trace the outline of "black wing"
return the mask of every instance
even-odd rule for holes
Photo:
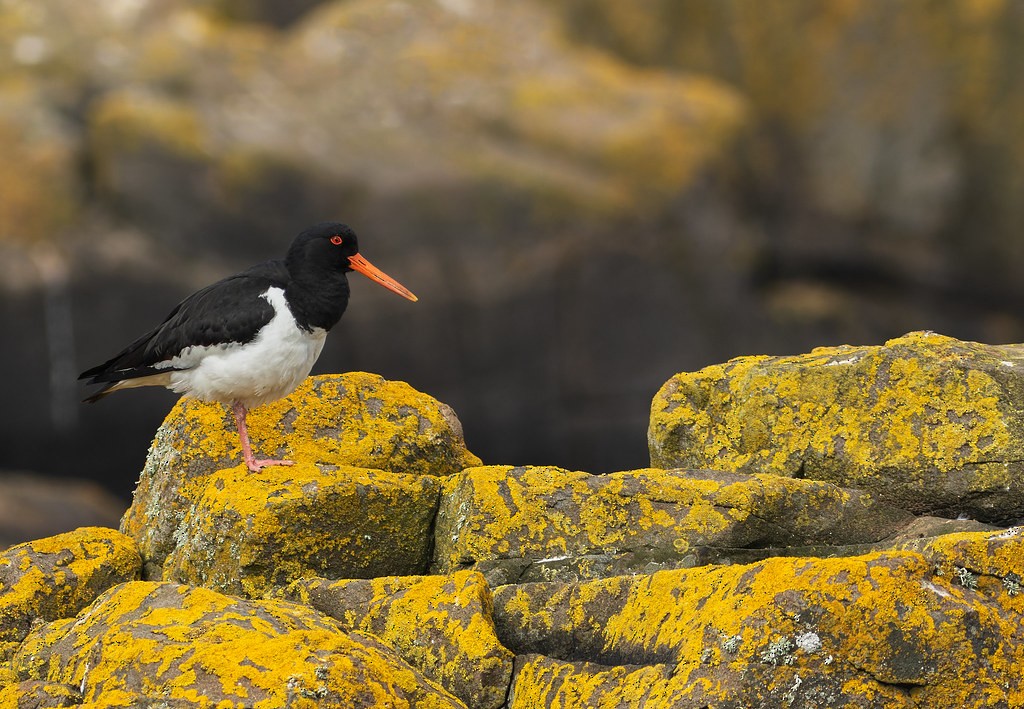
[[[206,346],[224,343],[245,343],[253,339],[262,327],[272,319],[274,312],[272,305],[260,295],[273,286],[284,288],[289,275],[281,261],[271,261],[254,267],[240,274],[224,279],[196,292],[177,305],[160,325],[137,339],[109,360],[82,373],[78,379],[89,379],[89,384],[120,381],[173,370],[173,368],[155,366],[173,358],[190,346]]]

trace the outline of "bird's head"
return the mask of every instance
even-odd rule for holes
[[[356,271],[394,292],[414,302],[419,300],[414,294],[388,275],[374,266],[359,254],[358,240],[354,231],[348,225],[332,222],[325,222],[309,228],[298,235],[289,250],[286,260],[287,267],[294,273],[296,269],[309,268],[326,268],[343,272]]]

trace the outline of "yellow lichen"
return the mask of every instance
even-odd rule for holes
[[[517,673],[509,707],[513,709],[532,709],[536,707],[587,707],[591,709],[642,709],[646,707],[672,706],[658,690],[666,685],[670,670],[667,666],[629,667],[607,667],[590,663],[570,663],[544,657],[536,657],[526,661]]]
[[[313,610],[282,602],[245,603],[209,590],[135,581],[108,593],[67,628],[66,638],[54,649],[44,679],[82,688],[87,703],[118,692],[191,701],[198,705],[234,707],[314,706],[318,696],[339,706],[368,705],[455,707],[460,705],[439,687],[428,682],[387,653],[342,633]]]
[[[301,576],[363,577],[383,574],[425,571],[430,530],[440,485],[433,477],[400,474],[344,466],[330,471],[307,463],[289,467],[273,467],[252,474],[243,465],[209,475],[203,493],[196,499],[176,533],[178,546],[165,563],[165,578],[260,598],[272,585],[284,585]]]
[[[719,485],[713,481],[689,479],[654,470],[632,471],[601,476],[541,466],[518,469],[507,466],[486,466],[469,469],[445,480],[442,498],[445,505],[459,504],[461,509],[444,509],[438,531],[439,568],[449,570],[463,558],[481,559],[508,556],[557,556],[625,546],[638,526],[662,529],[666,534],[711,536],[729,525],[726,517],[703,498]],[[691,506],[687,514],[651,513],[651,499],[657,499],[661,505]],[[509,539],[516,539],[516,549],[505,548]],[[629,494],[624,494],[624,483],[630,483]],[[517,475],[509,475],[514,470],[522,471]]]
[[[992,461],[1021,459],[1019,437],[1024,425],[1017,415],[1012,393],[995,374],[1008,355],[988,347],[927,333],[912,333],[880,347],[851,347],[819,348],[808,354],[791,357],[742,357],[692,373],[678,374],[666,383],[652,403],[649,437],[653,463],[789,475],[800,474],[853,486],[870,484],[879,471],[899,472],[900,484],[918,490],[935,476],[973,466],[969,484],[975,489],[993,490],[1009,484],[1011,471]]]
[[[344,580],[331,583],[319,581],[299,581],[291,588],[317,586],[317,596],[343,595],[348,588],[369,586],[373,591],[364,605],[362,600],[346,614],[358,630],[372,633],[392,647],[408,662],[471,706],[484,708],[502,706],[511,674],[513,655],[502,646],[496,635],[491,616],[491,593],[481,574],[465,571],[448,576],[381,577],[367,581]],[[337,613],[337,605],[331,604],[332,611]]]
[[[583,557],[591,553],[601,555],[638,553],[646,558],[679,559],[693,546],[740,546],[748,541],[762,543],[767,533],[785,544],[790,537],[812,539],[827,537],[833,527],[869,521],[870,496],[863,495],[854,500],[848,492],[827,483],[766,475],[702,477],[682,471],[647,469],[619,472],[598,476],[551,467],[480,466],[445,479],[436,531],[434,570],[447,573],[460,565],[505,559],[530,559],[539,564],[567,560],[579,576],[608,575]],[[899,517],[880,513],[872,519],[880,537],[891,532]]]
[[[692,674],[697,668],[721,666],[723,671],[790,667],[802,673],[834,674],[841,684],[852,674],[863,684],[846,688],[853,696],[888,695],[893,685],[915,685],[914,698],[923,706],[976,706],[982,697],[1014,706],[1024,701],[1024,688],[1011,679],[1024,656],[1024,648],[1016,639],[1021,616],[1005,599],[986,599],[945,577],[934,575],[932,565],[921,555],[908,552],[889,552],[841,559],[772,559],[755,564],[655,572],[648,576],[591,581],[539,597],[544,607],[536,611],[559,623],[552,631],[564,637],[585,637],[598,631],[608,665],[621,656],[656,665],[666,662],[676,670],[670,675],[642,677],[643,684],[628,691],[624,686],[611,696],[629,699],[631,691],[669,694],[693,692]],[[531,690],[558,693],[563,683],[568,697],[591,681],[605,686],[609,678],[600,667],[599,676],[587,671],[531,680],[542,685]],[[541,589],[528,586],[508,596],[513,606],[500,605],[498,612],[516,617],[533,606],[527,595]],[[767,677],[766,688],[777,692],[786,674]],[[516,696],[526,687],[520,674],[516,681]],[[550,608],[566,608],[557,617]]]
[[[331,466],[354,466],[412,475],[444,476],[480,461],[464,447],[460,424],[447,407],[405,383],[388,381],[377,375],[357,372],[307,378],[289,397],[253,410],[249,416],[249,430],[255,450],[262,456],[289,458],[298,463],[329,470]],[[222,405],[183,399],[171,410],[157,434],[132,505],[122,521],[122,530],[138,540],[146,562],[158,568],[177,544],[172,537],[190,506],[207,490],[208,476],[220,469],[236,467],[240,461],[239,441],[231,416]]]
[[[5,581],[0,581],[0,640],[17,641],[22,639],[31,620],[38,618],[49,620],[73,616],[105,588],[125,580],[137,578],[141,565],[137,547],[131,539],[113,530],[96,527],[84,527],[74,531],[14,546],[0,553],[0,566],[17,570],[4,574]]]

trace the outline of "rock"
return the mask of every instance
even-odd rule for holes
[[[81,694],[73,687],[63,684],[50,683],[39,681],[26,681],[0,688],[0,706],[21,709],[43,709],[78,706],[82,704]]]
[[[468,567],[482,572],[492,585],[540,580],[576,580],[728,561],[743,550],[794,546],[869,543],[885,539],[911,522],[911,514],[875,501],[872,496],[825,483],[772,476],[679,470],[638,470],[598,476],[551,467],[488,466],[468,469],[445,480],[436,525],[433,571],[441,574]]]
[[[954,520],[938,517],[922,516],[916,518],[908,525],[886,541],[890,546],[915,540],[927,539],[965,532],[972,532],[995,531],[997,527],[969,519],[958,519]]]
[[[954,517],[965,515],[985,522],[1012,523],[1020,519],[1024,504],[1024,413],[1018,404],[1024,396],[1024,349],[1017,345],[992,346],[960,341],[932,333],[918,332],[888,342],[883,346],[818,348],[808,354],[791,357],[743,357],[669,379],[653,400],[648,438],[652,465],[702,467],[807,478],[868,490],[880,500],[918,513]]]
[[[72,617],[109,587],[138,577],[141,566],[138,550],[133,540],[111,529],[89,527],[15,546],[0,553],[0,641],[21,642],[35,619],[52,620]]]
[[[878,542],[860,543],[826,543],[796,546],[764,548],[734,549],[730,551],[727,562],[746,564],[778,556],[793,557],[822,557],[855,556],[880,551],[899,549],[917,549],[941,536],[965,532],[994,531],[1000,528],[971,520],[953,520],[926,516],[916,518],[893,534]]]
[[[307,607],[279,601],[250,602],[234,599],[207,589],[141,581],[127,583],[107,591],[58,634],[51,633],[47,646],[34,651],[46,655],[42,666],[19,652],[14,661],[22,679],[78,686],[86,703],[100,700],[125,707],[155,700],[189,701],[198,706],[241,702],[248,706],[375,706],[453,708],[465,705],[423,677],[372,637],[356,633],[342,633],[331,620]]]
[[[449,407],[401,382],[388,381],[373,374],[349,373],[308,378],[291,396],[251,411],[248,421],[255,448],[264,455],[290,458],[303,465],[368,467],[405,475],[445,476],[480,461],[465,448],[460,422]],[[160,579],[163,561],[178,545],[175,537],[191,505],[204,493],[207,478],[216,471],[238,465],[240,457],[237,433],[231,416],[223,406],[184,399],[176,405],[157,432],[131,506],[121,523],[121,530],[138,541],[145,564],[144,578]]]
[[[55,535],[86,526],[116,527],[126,507],[125,503],[95,483],[81,480],[52,478],[28,473],[2,472],[0,476],[0,549],[27,541]]]
[[[518,655],[511,707],[546,707],[578,702],[583,706],[639,706],[644,699],[658,706],[880,706],[981,706],[1015,706],[1024,701],[1024,686],[1014,667],[1024,659],[1023,599],[998,583],[964,585],[948,574],[936,572],[936,563],[915,552],[887,552],[841,559],[772,559],[752,564],[660,571],[649,575],[573,583],[539,583],[505,586],[494,590],[495,621],[499,639]],[[1019,575],[1024,569],[1024,540],[1018,532],[969,534],[952,546],[999,547],[997,573]],[[934,552],[955,563],[950,552]]]
[[[512,672],[513,656],[497,639],[493,628],[491,591],[480,573],[464,571],[447,576],[396,577],[359,580],[300,579],[288,588],[285,597],[308,605],[339,620],[343,629],[371,633],[396,650],[401,657],[471,707],[479,709],[497,709],[504,706]]]
[[[1017,527],[1008,529],[984,533],[968,533],[950,534],[924,539],[904,541],[899,548],[920,552],[933,566],[936,574],[947,576],[960,585],[994,597],[1000,597],[1003,593],[1011,597],[1019,596],[1024,590],[1024,580],[1021,573],[1019,556],[1024,535],[1024,528]]]
[[[718,671],[702,667],[685,667],[677,677],[669,665],[637,666],[609,666],[587,662],[568,662],[544,656],[527,654],[517,657],[515,681],[510,696],[509,709],[528,709],[565,706],[582,707],[604,706],[611,707],[671,707],[675,709],[774,709],[778,707],[799,707],[809,709],[838,706],[865,709],[895,709],[921,706],[897,690],[882,684],[867,691],[857,683],[842,684],[827,675],[786,666],[756,665],[746,668],[744,672]]]
[[[437,478],[343,466],[321,465],[303,462],[290,467],[272,467],[253,474],[243,464],[208,476],[202,490],[187,510],[173,537],[177,545],[164,562],[163,578],[252,598],[261,597],[270,587],[287,585],[296,578],[319,575],[334,578],[355,578],[424,573],[428,565],[431,531],[441,485]]]

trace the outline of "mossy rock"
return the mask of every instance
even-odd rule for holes
[[[965,515],[987,522],[1014,523],[1024,507],[1024,347],[1018,345],[991,346],[920,331],[888,342],[883,346],[818,348],[808,354],[789,357],[743,357],[671,378],[653,399],[648,437],[652,465],[702,467],[807,478],[871,491],[878,499],[917,513],[954,517]]]
[[[288,588],[285,597],[311,606],[337,619],[342,628],[371,633],[396,650],[401,657],[471,707],[479,709],[497,709],[504,706],[512,671],[513,654],[501,645],[495,633],[491,615],[492,601],[491,592],[482,574],[464,571],[448,576],[416,576],[353,580],[300,579]]]
[[[876,502],[871,495],[821,482],[772,476],[700,471],[650,469],[595,475],[552,467],[485,466],[468,469],[445,480],[436,526],[433,571],[441,574],[468,567],[483,572],[492,585],[541,580],[577,580],[729,561],[742,550],[793,546],[868,543],[883,540],[913,521],[910,513]]]
[[[358,372],[307,378],[292,395],[249,412],[248,423],[255,450],[265,456],[290,458],[300,465],[317,465],[325,472],[344,465],[408,475],[445,476],[481,461],[465,448],[460,421],[449,407],[401,382],[386,380],[377,375]],[[138,540],[145,564],[145,578],[159,579],[164,558],[177,547],[175,536],[190,506],[204,493],[209,475],[240,464],[239,440],[231,414],[222,406],[183,398],[169,413],[156,435],[131,505],[120,524],[123,532]]]
[[[215,473],[207,478],[205,488],[189,508],[175,534],[176,547],[165,560],[163,578],[248,597],[261,597],[271,586],[285,586],[300,577],[358,578],[423,573],[428,566],[431,531],[441,486],[438,478],[343,466],[323,468],[306,462],[292,467],[272,467],[253,474],[243,465]]]
[[[208,590],[169,583],[132,582],[110,589],[58,633],[47,633],[46,664],[31,663],[20,651],[14,660],[23,681],[45,681],[79,688],[86,703],[102,700],[104,706],[138,706],[166,700],[170,703],[189,701],[195,706],[302,707],[329,706],[387,706],[455,709],[465,705],[422,676],[375,639],[359,633],[342,633],[333,621],[310,608],[281,601],[246,602]],[[43,652],[30,635],[25,644]]]
[[[583,706],[795,706],[1016,706],[1024,702],[1024,685],[1017,669],[1024,660],[1024,598],[999,588],[966,587],[948,574],[937,573],[934,561],[914,552],[888,552],[855,557],[831,559],[772,559],[752,564],[660,571],[647,576],[619,577],[573,584],[543,583],[504,586],[494,590],[495,620],[500,640],[519,657],[512,691],[514,707]],[[1024,567],[1024,546],[1018,534],[1002,548],[1007,564],[1019,574]]]
[[[97,527],[85,527],[77,530],[17,545],[0,553],[0,641],[19,642],[25,637],[34,621],[73,617],[107,588],[138,577],[141,567],[139,552],[133,540],[115,530]]]

